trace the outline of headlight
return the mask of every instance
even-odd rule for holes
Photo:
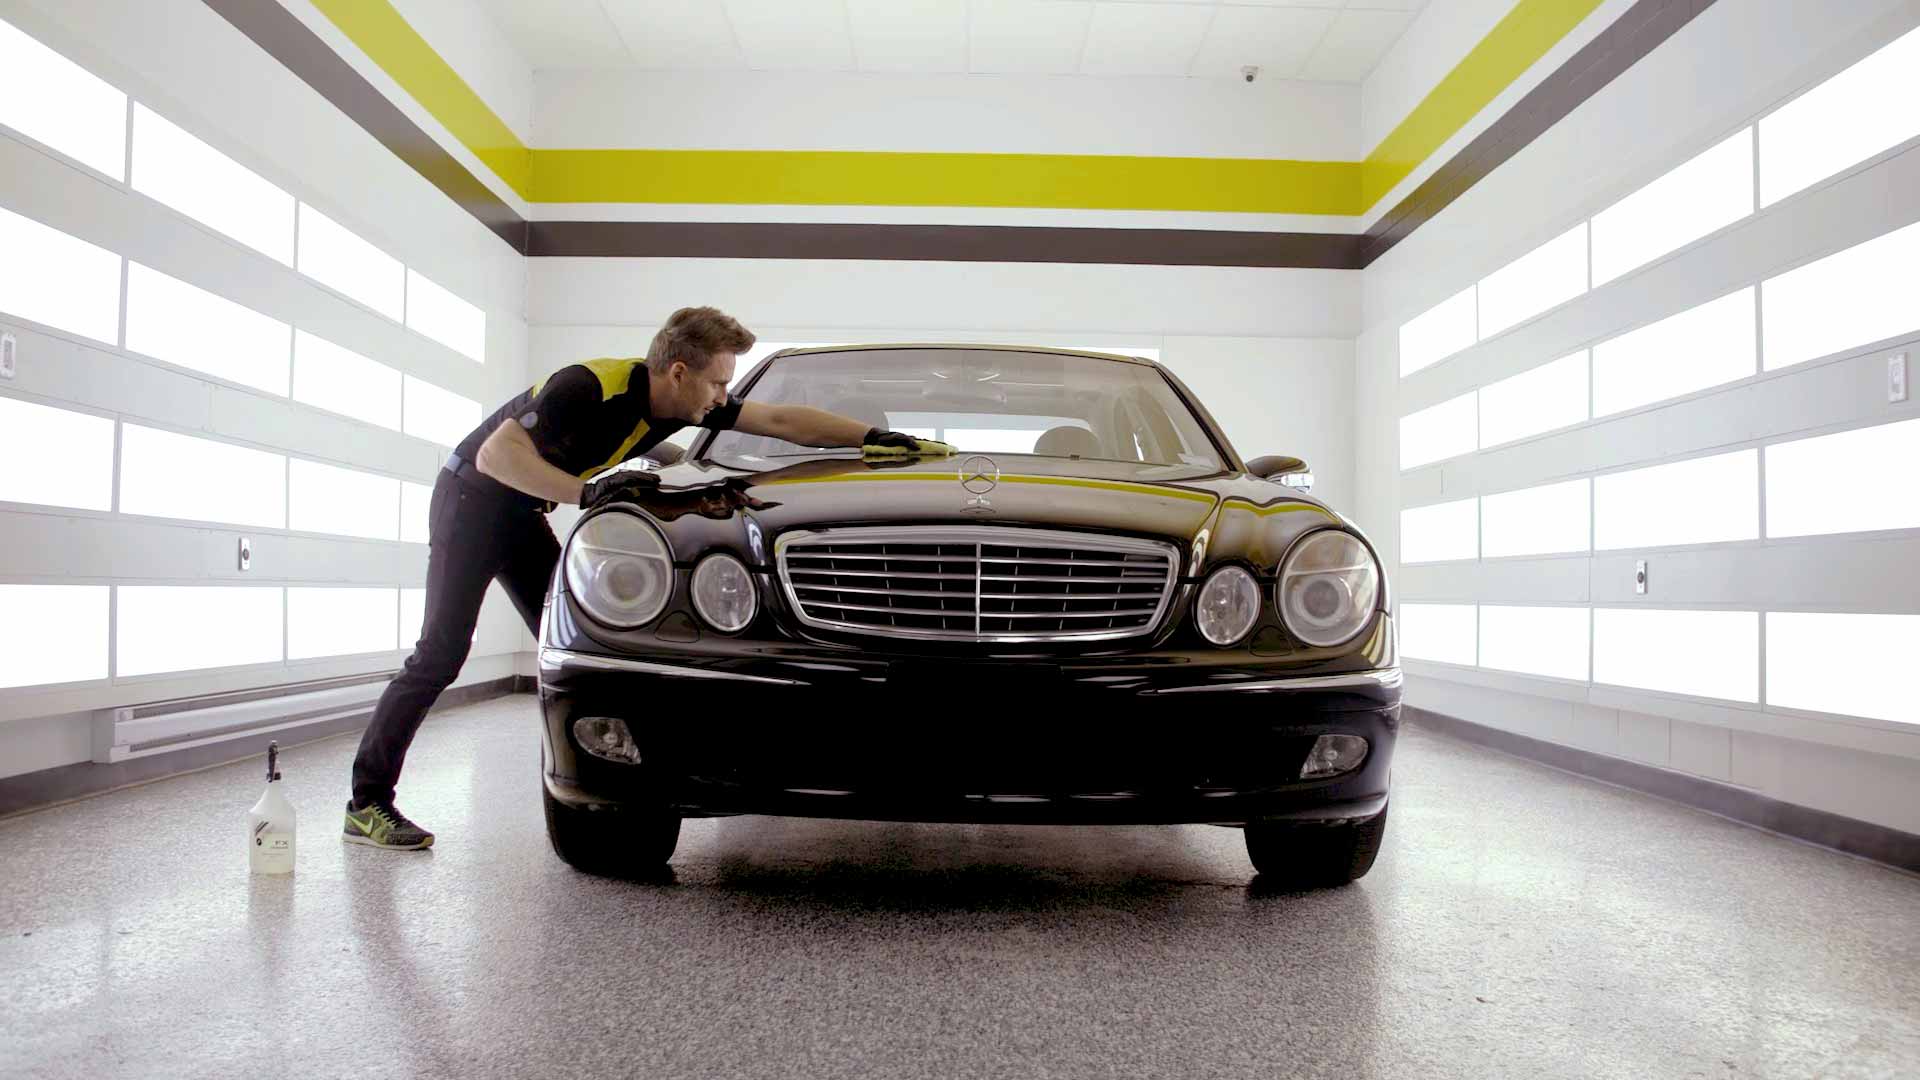
[[[1225,566],[1215,571],[1204,584],[1195,605],[1196,622],[1203,637],[1216,646],[1230,646],[1244,638],[1258,617],[1261,599],[1259,589],[1252,574],[1237,566]]]
[[[716,629],[728,633],[739,632],[753,619],[757,606],[757,596],[749,571],[739,560],[727,554],[715,553],[705,558],[696,568],[691,583],[693,603],[700,616]]]
[[[573,534],[566,553],[565,570],[568,590],[595,621],[618,628],[634,628],[655,619],[666,606],[672,591],[672,565],[670,551],[659,531],[637,515],[613,510],[593,516]]]
[[[1295,637],[1312,646],[1333,647],[1349,642],[1365,628],[1373,617],[1380,586],[1379,570],[1368,548],[1354,535],[1334,528],[1313,533],[1295,545],[1280,568],[1276,601],[1284,622]]]

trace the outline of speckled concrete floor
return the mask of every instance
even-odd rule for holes
[[[1413,730],[1398,755],[1393,825],[1374,873],[1353,888],[1273,895],[1254,886],[1238,832],[1208,827],[1077,830],[734,819],[688,823],[670,882],[623,884],[577,875],[548,850],[538,803],[532,699],[516,696],[437,716],[422,729],[401,804],[443,837],[432,853],[406,855],[340,845],[336,834],[353,739],[333,739],[286,753],[284,770],[303,817],[298,872],[291,878],[249,879],[239,823],[257,793],[256,765],[228,767],[0,822],[0,1068],[5,1077],[375,1077],[434,1076],[855,1077],[1920,1077],[1920,880]]]

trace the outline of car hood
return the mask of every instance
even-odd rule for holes
[[[1270,517],[1283,510],[1305,516],[1298,525],[1339,519],[1330,510],[1292,489],[1241,473],[1188,465],[1173,466],[1008,454],[958,456],[893,462],[845,457],[807,459],[770,471],[750,472],[711,462],[686,462],[661,470],[664,498],[681,488],[688,493],[726,491],[725,505],[751,517],[770,537],[792,528],[869,524],[998,524],[1090,530],[1160,537],[1185,542],[1228,523],[1221,518]]]

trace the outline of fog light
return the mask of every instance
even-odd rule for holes
[[[693,574],[691,592],[695,608],[706,621],[716,629],[726,633],[735,633],[746,627],[755,614],[757,600],[752,579],[745,566],[737,559],[723,553],[716,553],[704,558]]]
[[[1314,779],[1334,776],[1357,769],[1365,760],[1369,749],[1367,740],[1359,736],[1330,734],[1320,736],[1307,757],[1300,774],[1302,779]]]
[[[625,723],[621,719],[602,717],[581,717],[575,721],[573,727],[574,737],[583,750],[597,757],[618,762],[636,764],[640,762],[640,753]]]

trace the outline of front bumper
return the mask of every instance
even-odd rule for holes
[[[1384,809],[1399,716],[1400,680],[1398,669],[1305,677],[1257,664],[1199,670],[1146,657],[1090,663],[784,657],[717,665],[672,655],[617,657],[545,648],[539,656],[546,788],[555,799],[577,806],[663,801],[686,816],[748,814],[940,822],[1095,824],[1241,823],[1276,820],[1339,822],[1370,818]],[[1368,739],[1369,753],[1357,770],[1331,778],[1303,781],[1298,776],[1309,749],[1321,734],[1352,734]],[[585,754],[573,737],[573,721],[592,715],[624,720],[641,751],[638,765]]]

